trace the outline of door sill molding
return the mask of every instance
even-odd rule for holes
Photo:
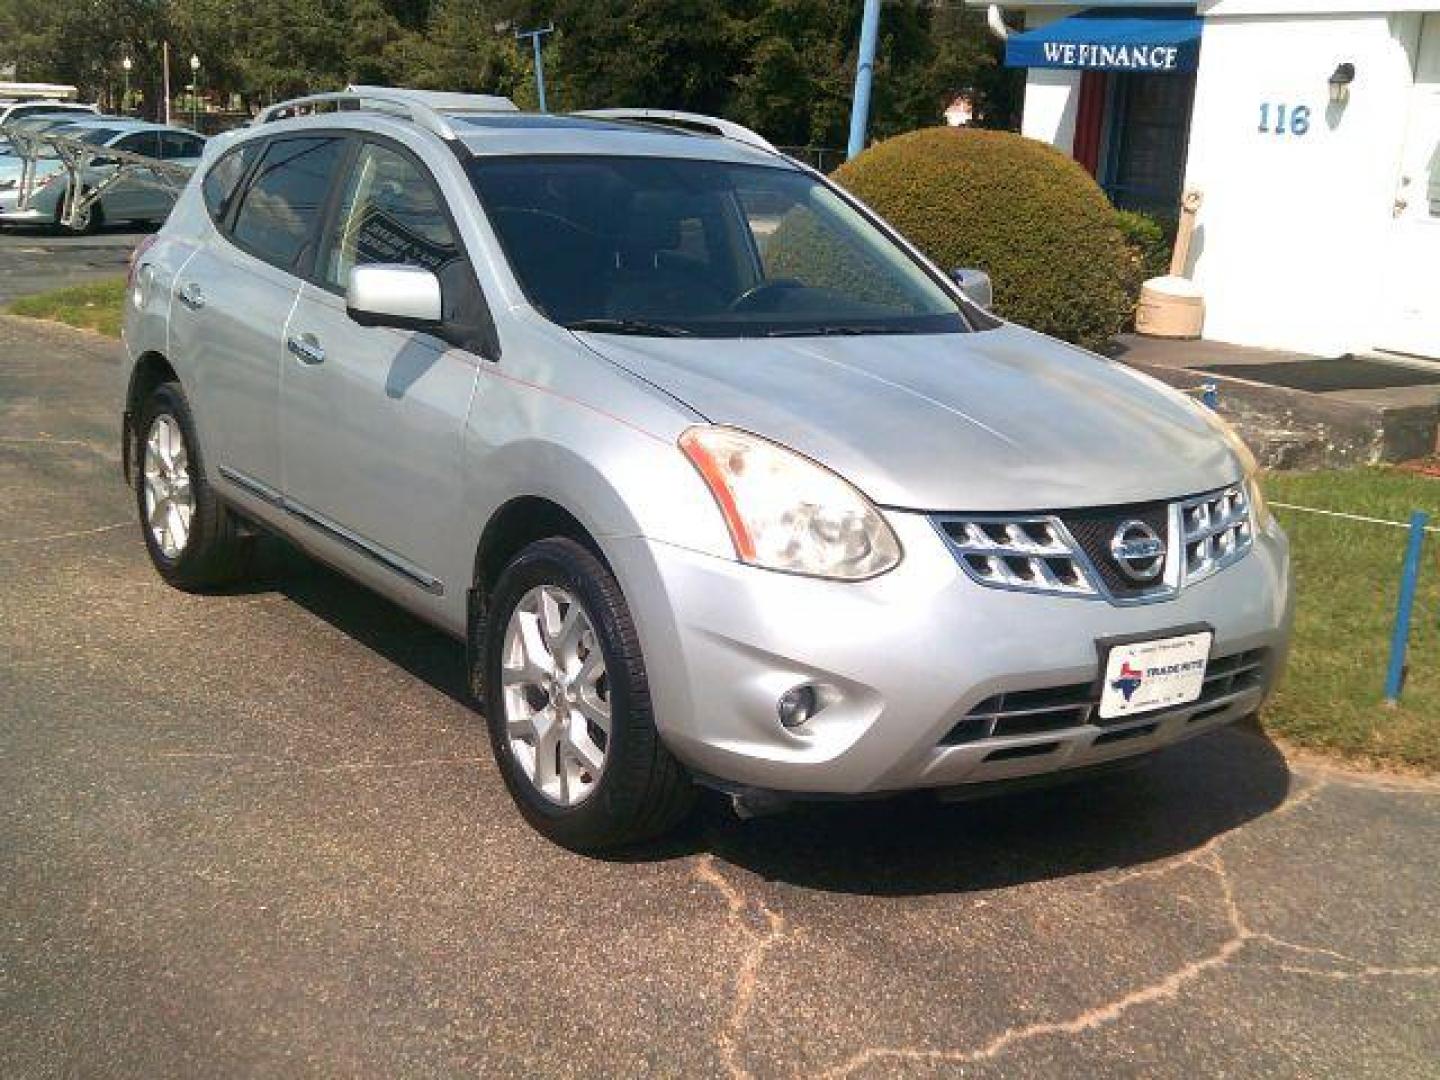
[[[432,595],[440,596],[444,594],[443,583],[437,578],[385,548],[372,542],[262,483],[224,465],[219,465],[218,470],[221,476],[246,492],[282,510],[300,522],[340,542]]]

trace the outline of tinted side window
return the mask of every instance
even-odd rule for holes
[[[332,176],[338,166],[344,143],[339,137],[314,137],[278,140],[270,144],[242,197],[232,232],[234,240],[263,259],[285,270],[293,269],[320,216]]]
[[[202,139],[182,132],[160,132],[160,158],[165,159],[174,159],[197,158],[201,156],[204,144]]]
[[[203,198],[212,218],[218,223],[225,217],[239,184],[263,144],[259,142],[248,142],[222,155],[208,170],[202,183]]]
[[[372,263],[396,263],[421,267],[445,278],[446,268],[460,260],[461,252],[431,181],[409,158],[386,147],[367,143],[358,155],[345,187],[334,231],[318,265],[322,281],[344,290],[353,267]]]

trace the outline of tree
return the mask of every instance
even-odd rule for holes
[[[405,43],[403,84],[424,88],[524,96],[529,85],[528,67],[511,33],[504,28],[510,17],[509,6],[492,0],[435,0],[423,32]],[[525,103],[517,96],[517,103],[535,105],[532,91]]]
[[[848,128],[862,0],[244,0],[92,0],[86,5],[0,0],[0,48],[15,61],[21,78],[75,83],[86,98],[114,97],[123,55],[134,60],[133,84],[159,112],[161,42],[172,46],[172,92],[188,82],[187,57],[200,55],[202,89],[212,94],[240,93],[248,106],[359,82],[510,94],[523,108],[536,106],[531,50],[513,39],[513,28],[556,25],[544,45],[549,103],[556,110],[620,105],[671,108],[727,116],[748,124],[781,145],[843,147]],[[870,127],[876,139],[936,122],[957,92],[971,96],[982,123],[1012,125],[1018,106],[1017,73],[1003,69],[979,12],[930,0],[887,0],[882,11]]]

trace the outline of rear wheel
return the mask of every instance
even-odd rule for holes
[[[146,546],[155,568],[169,583],[183,589],[200,589],[228,583],[242,574],[248,561],[250,540],[240,535],[237,521],[209,487],[205,479],[188,403],[178,383],[166,382],[157,387],[140,409],[136,481],[137,510]]]
[[[526,547],[504,570],[489,606],[485,640],[487,723],[496,760],[510,793],[530,824],[550,839],[574,850],[598,850],[654,837],[679,823],[694,803],[695,790],[687,774],[662,743],[655,728],[645,670],[633,621],[612,573],[589,549],[571,539],[553,538]]]

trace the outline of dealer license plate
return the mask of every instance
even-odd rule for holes
[[[1113,646],[1109,652],[1099,709],[1099,718],[1109,720],[1189,703],[1198,699],[1202,693],[1207,662],[1214,634],[1206,631],[1160,639]]]

